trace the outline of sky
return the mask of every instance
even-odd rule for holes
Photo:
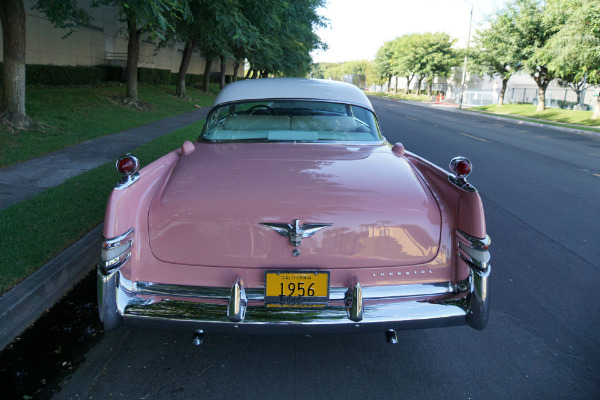
[[[465,47],[467,42],[471,5],[473,5],[473,18],[472,35],[478,27],[485,23],[485,19],[509,0],[327,0],[327,7],[319,10],[319,14],[329,19],[329,27],[317,31],[321,38],[329,47],[327,51],[312,52],[313,62],[340,62],[364,59],[373,60],[378,49],[384,42],[409,33],[444,32],[459,40],[457,46]]]

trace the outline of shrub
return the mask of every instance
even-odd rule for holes
[[[51,85],[83,85],[98,82],[106,81],[106,71],[101,68],[95,67],[71,66],[43,65],[30,64],[26,64],[26,81],[28,84]]]
[[[170,84],[171,80],[171,71],[164,69],[154,69],[150,68],[138,67],[138,81],[141,83],[151,84],[158,85],[166,85]]]
[[[125,68],[121,66],[113,65],[100,65],[97,67],[104,69],[106,72],[106,80],[110,82],[123,82],[126,80],[125,73]]]

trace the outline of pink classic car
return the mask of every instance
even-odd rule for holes
[[[450,173],[405,150],[402,144],[389,145],[381,134],[373,107],[361,90],[347,83],[298,79],[262,79],[231,83],[217,96],[198,141],[186,143],[140,170],[138,160],[130,153],[117,160],[117,169],[124,175],[108,199],[98,277],[98,310],[106,331],[125,325],[185,329],[194,334],[195,344],[201,343],[203,332],[233,332],[251,334],[304,334],[382,331],[390,343],[397,342],[396,330],[464,325],[483,330],[488,318],[489,243],[481,200],[476,190],[466,180],[472,165],[464,156],[451,159]]]

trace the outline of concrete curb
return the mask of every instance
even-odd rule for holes
[[[97,264],[100,252],[99,240],[103,227],[102,223],[89,232],[73,245],[65,250],[11,290],[0,297],[0,351],[8,345],[30,325],[38,319],[45,311],[51,307],[76,283]]]
[[[471,115],[496,120],[513,123],[519,125],[534,126],[536,127],[547,128],[573,134],[593,136],[596,137],[600,137],[600,131],[591,131],[574,128],[563,126],[552,125],[533,121],[520,120],[498,115],[493,115],[467,110],[469,109],[461,110],[454,107],[437,104],[418,102],[406,100],[397,100],[374,96],[378,98],[390,101],[400,102],[416,106],[423,107],[433,108],[444,111],[460,113],[467,113]]]

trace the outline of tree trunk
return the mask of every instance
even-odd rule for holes
[[[414,75],[412,76],[406,76],[407,81],[407,85],[405,90],[405,94],[408,95],[410,92],[410,84],[414,76]]]
[[[221,55],[220,58],[220,80],[219,82],[221,91],[225,86],[226,70],[226,60],[225,56]]]
[[[239,70],[241,63],[237,60],[236,59],[234,66],[232,80],[232,82],[236,82],[237,80],[237,75],[238,77]]]
[[[25,102],[26,92],[25,60],[26,50],[25,40],[26,36],[26,16],[22,0],[2,0],[0,4],[0,21],[2,25],[3,55],[2,100],[0,107],[0,118],[22,130],[30,125],[30,121],[26,114]]]
[[[599,94],[595,96],[595,103],[593,109],[593,114],[591,118],[594,119],[600,119],[600,91]]]
[[[192,54],[198,45],[199,44],[192,39],[189,39],[186,43],[183,52],[183,54],[178,73],[176,92],[176,96],[182,98],[186,98],[186,89],[185,80],[187,72],[191,59]]]
[[[129,37],[128,42],[127,69],[127,84],[126,97],[128,102],[133,103],[137,103],[138,99],[138,87],[137,72],[139,56],[140,42],[141,30],[137,29],[137,23],[134,15],[128,15],[127,18],[128,33]]]
[[[210,92],[210,75],[212,67],[212,59],[207,56],[205,58],[205,68],[203,78],[203,90],[206,94]]]
[[[395,86],[394,93],[397,94],[398,92],[398,77],[395,77]]]
[[[388,81],[387,92],[389,93],[391,90],[391,81],[392,77],[390,74],[388,77]]]
[[[251,79],[257,79],[258,75],[258,71],[257,69],[253,69],[251,77]]]
[[[540,112],[545,110],[545,92],[548,85],[551,79],[549,79],[547,67],[543,66],[539,66],[537,71],[538,75],[532,74],[531,75],[535,81],[538,87],[538,100],[537,111]]]
[[[421,91],[421,86],[422,80],[425,78],[423,77],[419,77],[417,81],[418,82],[417,89],[417,96],[420,95]]]
[[[429,97],[433,96],[432,95],[432,81],[429,81],[428,79],[427,84],[427,89],[428,93],[427,91]]]
[[[538,95],[538,103],[536,111],[540,112],[545,110],[545,92],[548,85],[547,83],[544,85],[538,85],[539,90]]]
[[[503,78],[502,83],[502,88],[499,94],[497,105],[499,106],[503,106],[505,94],[507,87],[507,83],[509,79],[510,78]]]

